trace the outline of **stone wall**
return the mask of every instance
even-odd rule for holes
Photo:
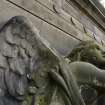
[[[101,44],[102,45],[104,45],[105,36],[104,33],[105,33],[102,27],[98,24],[97,23],[95,19],[99,18],[100,19],[99,17],[95,18],[91,18],[91,16],[84,11],[84,8],[81,8],[81,5],[77,4],[76,0],[72,1],[74,0],[0,0],[0,19],[1,27],[5,21],[9,20],[12,16],[19,15],[23,15],[27,17],[32,21],[35,26],[40,32],[40,34],[52,44],[63,56],[66,56],[73,48],[76,45],[81,41],[88,40],[94,40]],[[87,6],[87,5],[88,4],[83,4],[84,7],[86,5],[86,7],[88,10],[89,6]],[[94,12],[91,10],[90,10],[92,15]],[[82,0],[79,1],[82,3]],[[93,17],[96,16],[95,14]]]

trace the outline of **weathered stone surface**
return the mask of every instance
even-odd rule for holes
[[[86,85],[82,85],[80,89],[81,90],[81,94],[83,98],[86,103],[86,104],[90,104],[94,102],[95,99],[96,101],[96,99],[98,95],[98,94],[97,90],[96,90],[90,86]]]
[[[83,92],[83,93],[81,93],[85,101],[87,104],[93,104],[93,103],[96,104],[96,102],[98,102],[98,98],[100,98],[100,97],[104,97],[103,93],[104,95],[105,89],[104,89],[104,86],[105,86],[104,81],[105,78],[104,78],[105,76],[104,76],[105,74],[104,74],[104,69],[105,69],[104,63],[105,64],[105,56],[104,56],[104,53],[105,51],[104,51],[104,48],[99,45],[96,43],[92,41],[86,41],[86,42],[83,42],[79,44],[76,48],[69,54],[68,57],[73,63],[74,61],[79,61],[79,65],[80,65],[80,61],[83,61],[83,62],[88,62],[96,66],[95,68],[93,67],[93,71],[90,64],[90,66],[84,67],[85,66],[85,64],[82,65],[82,68],[81,68],[81,66],[77,67],[78,66],[78,64],[75,65],[75,66],[73,66],[75,69],[76,67],[78,68],[78,71],[75,71],[76,69],[73,72],[76,78],[77,82],[79,83],[80,86],[82,84],[84,88],[81,89],[81,92]],[[97,69],[96,67],[102,68],[101,69],[98,69],[98,71],[96,70],[97,71],[97,73],[93,72],[94,70]],[[96,96],[92,96],[92,95],[96,95],[94,93],[96,91],[98,95],[97,95],[97,97]],[[104,101],[101,100],[104,105]],[[87,85],[85,88],[84,84]],[[81,68],[79,72],[79,67]],[[93,91],[91,92],[92,94],[90,94],[90,91]],[[92,81],[94,82],[91,84]],[[82,69],[83,71],[81,71]],[[88,89],[87,87],[89,87]],[[95,99],[95,97],[97,98]],[[71,65],[71,62],[70,65]],[[72,68],[73,71],[73,68]],[[91,81],[89,82],[89,81]],[[82,89],[84,89],[82,90]],[[100,91],[100,90],[102,90]],[[87,65],[87,64],[86,65]],[[87,69],[88,68],[88,69]],[[90,68],[90,69],[89,68]],[[103,69],[103,70],[102,70]],[[90,71],[89,71],[90,70]],[[102,70],[102,71],[101,71]],[[100,73],[99,73],[100,72]],[[101,74],[100,73],[101,73]],[[79,77],[79,78],[78,78]],[[82,77],[82,78],[81,78]],[[81,78],[81,79],[80,79]],[[85,80],[86,80],[86,81]],[[85,81],[85,82],[84,82]],[[92,97],[91,97],[92,96]],[[103,98],[102,99],[103,99]]]
[[[17,51],[17,46],[11,46],[8,44],[4,42],[3,44],[2,42],[1,50],[1,54],[2,52],[3,56],[12,58],[10,57],[16,57],[17,55],[18,49]]]
[[[26,54],[30,56],[35,56],[36,52],[34,51],[32,47],[27,41],[23,39],[21,42],[21,47],[26,49]],[[31,37],[31,36],[30,35],[30,37]],[[36,46],[37,46],[37,45],[36,44]],[[37,56],[37,55],[36,54],[36,56]]]
[[[31,105],[35,98],[32,97],[37,93],[39,98],[40,98],[40,94],[44,93],[44,98],[45,97],[47,104],[49,100],[47,98],[46,94],[45,94],[47,91],[45,93],[44,89],[50,86],[46,86],[49,81],[48,77],[47,75],[43,76],[40,74],[44,70],[47,72],[44,74],[48,74],[47,73],[48,68],[50,69],[50,68],[49,64],[51,64],[51,62],[53,62],[53,65],[56,61],[56,57],[54,58],[55,60],[54,62],[52,61],[49,60],[49,62],[48,66],[47,65],[48,61],[47,61],[51,55],[46,56],[47,53],[43,51],[47,51],[49,52],[51,51],[46,49],[48,49],[42,42],[42,38],[40,41],[40,36],[38,36],[37,30],[33,28],[33,27],[30,23],[26,18],[21,16],[17,16],[8,21],[8,24],[3,27],[3,31],[1,31],[0,46],[0,52],[1,50],[0,57],[0,67],[1,65],[0,76],[1,81],[0,84],[0,104],[3,105],[16,105],[26,102],[26,104],[24,105]],[[38,77],[36,81],[35,78],[34,76],[31,80],[28,76],[33,77],[31,76],[35,74],[39,76],[36,77]],[[43,84],[43,87],[38,87],[38,84],[42,84]],[[52,86],[50,91],[49,89],[49,94],[51,90],[53,93]],[[50,99],[52,95],[52,92],[50,97],[49,95],[49,99]],[[32,38],[33,36],[33,41],[31,44]],[[48,57],[48,59],[45,59],[45,57]],[[24,37],[25,35],[29,37]],[[34,50],[33,47],[33,43],[34,45]],[[39,83],[38,83],[39,80],[41,82]],[[39,68],[40,69],[40,73],[39,70]],[[41,53],[39,52],[42,51]]]
[[[35,87],[30,86],[29,89],[29,93],[31,94],[35,94],[37,90],[37,88]]]
[[[6,89],[4,77],[4,72],[6,72],[2,69],[0,69],[0,96],[4,96],[6,92],[5,93]]]
[[[19,48],[19,53],[18,53],[19,55],[24,61],[28,61],[28,57],[26,53],[25,49],[24,49],[20,47]]]
[[[64,60],[54,48],[46,41],[42,38],[40,36],[38,32],[26,18],[21,16],[17,16],[8,21],[8,25],[4,27],[5,32],[2,33],[2,45],[0,45],[0,50],[4,57],[6,57],[7,62],[9,66],[7,70],[4,71],[4,78],[5,80],[4,85],[6,86],[6,90],[3,91],[7,93],[8,94],[5,94],[0,98],[3,99],[0,103],[4,105],[12,103],[11,105],[16,105],[17,103],[24,104],[26,101],[25,105],[31,105],[43,104],[48,105],[51,103],[52,97],[56,88],[56,86],[59,87],[58,83],[55,85],[54,81],[56,82],[56,78],[61,77],[62,79],[60,80],[58,79],[59,84],[63,83],[62,82],[63,78],[60,74],[57,74],[55,80],[53,80],[49,77],[49,73],[54,67],[55,71],[57,71],[59,71],[59,61]],[[67,70],[66,71],[64,75],[69,79],[64,79],[64,83],[65,84],[62,84],[60,89],[64,91],[60,95],[63,99],[65,97],[68,97],[62,101],[66,104],[75,103],[72,105],[77,105],[77,103],[82,103],[82,101],[77,88],[74,84],[75,80],[70,78],[72,78],[73,77],[68,78],[68,74],[67,74],[69,69],[66,68],[66,64],[63,68],[63,63],[61,66],[61,70],[63,71]],[[10,26],[16,30],[12,34],[13,30],[12,29],[11,34],[13,35],[13,39],[17,34],[19,40],[20,39],[21,39],[21,43],[16,44],[10,43],[12,38],[7,40],[5,40],[5,33]],[[74,81],[72,86],[70,85],[72,84],[65,83],[65,81],[70,81]],[[29,32],[28,38],[23,35],[27,33],[28,30]],[[20,26],[25,28],[27,29],[22,30],[19,28]],[[76,102],[75,101],[75,96],[79,96]],[[37,90],[33,90],[33,86],[37,88]],[[8,101],[8,96],[9,94],[10,100],[11,101]],[[65,85],[68,88],[70,89],[65,89]],[[30,76],[32,79],[27,78]],[[74,94],[75,92],[75,95],[72,94],[72,90]],[[12,97],[15,100],[11,100]],[[33,39],[35,41],[32,41],[32,37]],[[55,67],[58,66],[58,69],[56,68]],[[52,74],[50,75],[54,75],[56,74]],[[31,89],[30,91],[30,87],[32,87]],[[67,90],[69,90],[69,94],[68,92]],[[63,96],[63,93],[64,92],[64,97]],[[24,103],[20,103],[20,101],[22,102]],[[68,101],[66,102],[67,99],[68,99]],[[49,82],[52,81],[52,83]],[[32,96],[36,95],[35,96],[35,97]],[[7,102],[6,104],[4,103]]]
[[[12,44],[16,44],[14,40],[13,36],[11,32],[11,27],[8,27],[5,33],[5,39],[7,42],[8,43]]]
[[[105,60],[104,53],[104,51],[105,53],[104,48],[103,49],[100,45],[93,41],[84,41],[82,42],[74,48],[70,54],[69,53],[68,57],[72,62],[75,61],[80,60],[78,61],[83,61],[91,63],[102,69],[104,69]]]
[[[9,105],[7,104],[12,105],[18,105],[17,101],[12,99],[13,98],[7,97],[3,98],[5,97],[0,97],[0,105]]]
[[[15,97],[20,100],[24,98],[24,96],[26,93],[25,94],[27,87],[27,79],[23,77],[20,77],[14,73],[9,71],[6,71],[5,74],[5,79],[6,85],[8,89],[9,94],[14,97]]]
[[[73,74],[72,75],[73,70],[77,73],[77,77],[79,75],[85,74],[85,77],[82,77],[77,80],[81,80],[81,81],[85,80],[84,83],[88,81],[93,83],[92,84],[99,86],[101,82],[102,83],[101,85],[104,89],[103,83],[104,84],[105,79],[104,74],[105,76],[105,71],[102,72],[96,67],[92,65],[90,67],[88,63],[85,63],[86,65],[83,63],[79,62],[71,63],[69,66],[68,64],[62,56],[60,56],[58,52],[46,41],[41,37],[40,37],[39,33],[35,27],[24,17],[20,16],[16,16],[9,20],[8,25],[4,27],[5,32],[3,33],[5,34],[1,36],[3,40],[0,40],[4,43],[0,46],[0,50],[4,58],[5,56],[7,62],[9,66],[4,72],[4,68],[3,71],[3,83],[1,83],[1,86],[4,85],[4,89],[1,94],[0,103],[3,105],[8,105],[6,104],[15,105],[49,105],[55,104],[66,105],[84,105],[84,102],[79,92],[79,90]],[[5,33],[7,30],[7,33],[10,32],[9,26],[10,27],[15,30],[11,30],[12,37],[10,34],[10,39],[6,40]],[[20,40],[18,44],[11,43],[12,39],[16,37]],[[98,85],[97,85],[96,81],[94,82],[95,77],[97,81],[98,79]],[[84,70],[85,69],[87,69],[88,74],[88,76]],[[88,72],[89,70],[93,70],[90,72]],[[89,81],[91,77],[92,81]],[[53,102],[57,100],[57,102]],[[77,64],[78,63],[78,65],[74,65]],[[78,66],[77,68],[75,67]]]
[[[20,58],[15,58],[13,59],[9,59],[9,62],[10,68],[12,71],[17,73],[21,75],[25,75],[26,66],[27,64]]]
[[[0,67],[5,69],[9,67],[8,66],[6,58],[0,53]]]

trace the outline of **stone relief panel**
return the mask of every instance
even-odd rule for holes
[[[62,105],[74,103],[74,104],[79,103],[83,103],[83,102],[78,90],[77,85],[74,78],[70,72],[67,76],[68,70],[67,65],[65,62],[64,58],[60,56],[58,52],[45,40],[41,37],[40,36],[38,31],[32,24],[28,19],[22,16],[16,16],[12,18],[7,22],[3,26],[0,31],[0,80],[1,78],[0,87],[0,105],[59,105],[57,104]],[[72,83],[68,82],[64,82],[68,80],[71,79]],[[61,72],[64,77],[64,79],[59,73],[60,70]],[[77,100],[75,103],[75,96],[78,96]],[[72,86],[73,84],[73,88],[69,88]],[[64,69],[65,67],[65,73],[64,71],[63,73]],[[71,97],[72,94],[73,96]]]
[[[15,16],[5,23],[5,25],[1,28],[0,33],[0,81],[1,79],[0,86],[0,105],[81,105],[97,103],[97,97],[103,96],[102,95],[100,89],[102,89],[104,94],[105,83],[105,71],[99,66],[93,64],[95,63],[89,62],[85,62],[88,60],[88,61],[95,60],[97,64],[103,64],[104,66],[104,51],[97,45],[93,43],[93,44],[89,42],[89,46],[87,43],[80,44],[80,47],[77,47],[77,49],[72,51],[76,52],[74,56],[72,52],[72,58],[70,55],[66,59],[59,54],[49,43],[48,41],[41,37],[38,31],[26,17],[20,16]],[[84,58],[85,60],[80,59],[84,53],[82,53],[83,49],[85,51],[83,48],[87,48],[85,50],[91,53],[86,53],[85,57],[88,56],[92,59],[89,59]],[[92,96],[90,101],[88,97]],[[94,57],[93,55],[95,55],[95,59]],[[67,59],[69,58],[70,60]],[[93,93],[92,95],[90,94]]]

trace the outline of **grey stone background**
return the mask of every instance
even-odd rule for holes
[[[30,19],[35,26],[40,32],[40,34],[52,44],[63,56],[66,56],[74,47],[76,45],[81,41],[84,40],[94,40],[101,44],[104,44],[104,38],[105,40],[104,31],[90,18],[80,9],[78,9],[77,5],[75,5],[72,1],[72,0],[31,0],[0,0],[0,18],[1,28],[3,24],[12,17],[16,15],[23,15]],[[87,7],[88,9],[88,6]]]

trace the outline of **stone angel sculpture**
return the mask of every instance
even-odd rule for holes
[[[79,91],[78,84],[77,86],[77,81],[83,81],[81,82],[97,85],[104,86],[105,80],[105,73],[104,71],[100,71],[97,67],[91,64],[83,62],[76,62],[76,61],[69,64],[68,64],[62,56],[44,39],[40,36],[39,32],[26,17],[22,16],[15,16],[5,23],[1,29],[0,30],[0,105],[85,105],[85,103]],[[81,75],[85,75],[83,76],[81,78]]]
[[[62,86],[64,85],[63,90],[65,95],[65,91],[69,100],[68,102],[58,100],[59,105],[61,101],[61,105],[62,104],[66,102],[68,105],[72,102],[77,103],[74,99],[78,96],[78,102],[82,103],[80,95],[78,91],[77,84],[73,89],[77,91],[78,92],[76,92],[72,93],[74,95],[73,97],[71,95],[68,91],[65,81],[59,80],[59,76],[61,78],[59,74],[60,60],[63,59],[54,48],[51,47],[49,43],[40,36],[38,31],[26,17],[22,16],[15,16],[5,23],[1,29],[0,30],[0,105],[48,105],[53,104],[53,102],[57,103],[57,102],[52,100],[54,96],[54,100],[58,96],[59,91],[58,84]],[[73,85],[77,83],[73,82]],[[57,79],[58,83],[55,81]],[[76,93],[78,95],[75,95],[74,94]],[[74,79],[70,80],[74,81]],[[72,91],[72,87],[70,87],[71,89]],[[61,95],[61,99],[63,99]],[[62,69],[66,68],[64,67],[65,68],[60,68]],[[73,98],[72,99],[71,101],[71,97]]]

